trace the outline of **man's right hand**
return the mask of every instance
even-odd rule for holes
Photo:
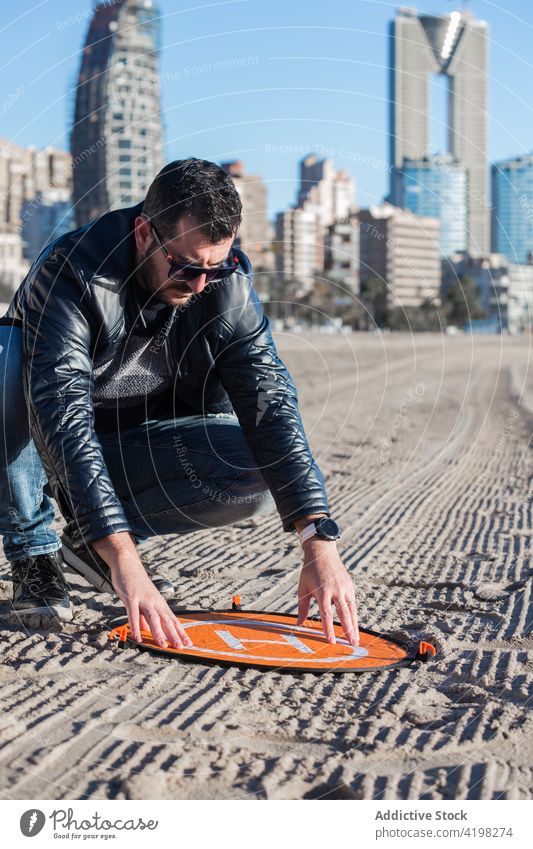
[[[126,609],[133,638],[138,642],[142,642],[141,630],[149,630],[159,646],[166,648],[168,642],[175,648],[192,647],[192,642],[177,618],[150,579],[145,570],[132,537],[128,532],[120,532],[92,541],[91,545],[110,567],[112,584]]]

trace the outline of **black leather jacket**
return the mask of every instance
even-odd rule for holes
[[[141,205],[107,213],[86,226],[62,236],[42,251],[14,296],[2,321],[18,324],[23,330],[23,387],[29,414],[30,430],[48,478],[49,487],[65,519],[77,526],[77,542],[131,529],[121,503],[114,490],[95,429],[91,396],[93,367],[115,357],[119,345],[136,321],[144,321],[136,298],[134,220],[141,210]],[[244,252],[236,250],[240,263],[236,272],[224,282],[214,282],[180,312],[166,343],[167,358],[173,375],[176,407],[184,403],[199,413],[235,412],[256,461],[275,500],[285,531],[294,530],[293,520],[313,512],[330,513],[323,478],[311,454],[299,414],[297,393],[290,374],[278,357],[269,326],[253,284],[252,266]]]

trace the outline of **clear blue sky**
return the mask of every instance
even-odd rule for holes
[[[399,4],[372,0],[228,0],[221,2],[158,0],[163,20],[161,70],[168,160],[192,155],[214,160],[242,158],[249,172],[264,175],[269,187],[269,205],[271,213],[294,201],[298,160],[309,150],[329,151],[337,166],[349,169],[356,179],[358,203],[363,206],[380,201],[387,188],[387,24]],[[80,50],[84,40],[93,4],[88,0],[20,0],[0,6],[0,135],[25,144],[68,146],[68,131]],[[490,157],[494,160],[533,149],[533,51],[533,7],[525,0],[506,0],[505,5],[475,0],[467,5],[475,15],[490,24]],[[444,14],[463,4],[428,0],[418,10]]]

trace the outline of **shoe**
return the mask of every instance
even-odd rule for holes
[[[75,545],[67,534],[63,533],[61,537],[63,558],[66,564],[83,577],[98,591],[116,595],[111,579],[111,572],[108,565],[89,544]]]
[[[67,534],[63,533],[61,538],[63,559],[73,570],[84,577],[93,587],[102,592],[116,595],[111,578],[111,570],[107,564],[90,545],[84,544],[76,546]],[[173,583],[168,577],[158,574],[150,567],[143,563],[148,574],[154,585],[163,596],[174,596],[175,589]]]
[[[152,582],[159,592],[164,597],[173,597],[175,594],[175,587],[172,581],[168,576],[156,571],[154,567],[147,565],[143,560],[143,565]]]
[[[13,582],[13,609],[20,614],[56,615],[61,620],[68,621],[72,620],[72,612],[68,590],[68,586],[63,573],[63,563],[60,551],[56,551],[15,560],[10,563]]]

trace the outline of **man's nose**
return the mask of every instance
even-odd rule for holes
[[[206,274],[204,273],[195,278],[187,282],[187,284],[193,293],[197,294],[202,292],[206,285]]]

